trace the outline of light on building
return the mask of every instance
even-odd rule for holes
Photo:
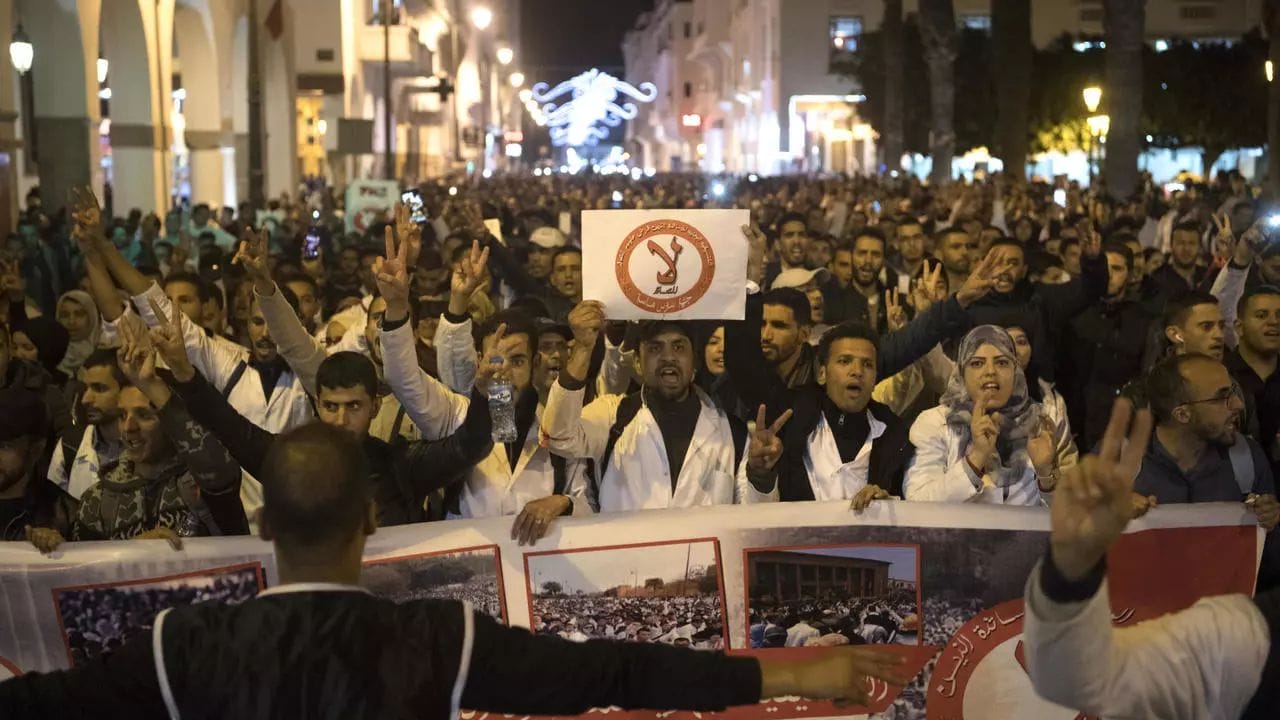
[[[617,203],[621,203],[623,200],[623,196],[622,192],[618,191],[613,191],[611,198],[612,202]]]
[[[20,75],[25,75],[32,67],[34,51],[32,43],[19,22],[12,37],[9,51],[12,64]]]
[[[721,182],[717,182],[713,184],[711,189],[712,195],[718,198],[723,196],[725,192],[725,185]]]
[[[1082,97],[1087,109],[1089,113],[1096,113],[1099,106],[1102,95],[1102,88],[1097,86],[1090,86],[1082,89]]]
[[[1157,39],[1154,43],[1154,49],[1156,53],[1161,53],[1166,52],[1169,48],[1169,42],[1164,39]]]
[[[317,130],[319,134],[323,135],[327,133],[327,120],[323,119],[319,119],[317,122]]]
[[[493,11],[486,6],[477,6],[471,10],[469,18],[472,24],[475,28],[482,31],[487,29],[491,24],[493,20]]]
[[[640,167],[635,167],[630,170],[630,175],[633,181],[638,181],[641,177],[643,172]]]
[[[532,100],[532,90],[526,88],[519,90],[518,96],[519,100],[527,106]]]
[[[451,186],[448,191],[448,194],[452,197],[457,196],[458,192],[458,188],[455,186]]]
[[[858,123],[853,126],[852,133],[853,139],[865,141],[873,139],[874,135],[874,131],[871,125],[867,123]]]
[[[518,158],[522,157],[522,143],[507,143],[504,150],[506,156],[510,158]]]
[[[102,100],[111,100],[112,96],[112,92],[111,88],[107,87],[99,90],[98,96]]]
[[[1089,130],[1093,136],[1100,138],[1105,139],[1109,131],[1110,121],[1109,115],[1103,114],[1091,115],[1087,120]]]
[[[518,71],[511,74],[509,79],[512,86],[516,88],[519,88],[523,86],[525,82],[525,75],[521,72]]]
[[[751,173],[748,177],[749,182],[754,183],[758,182],[759,178],[755,173]]]
[[[699,156],[705,156],[707,152],[707,145],[704,143],[699,143],[696,147],[696,151]]]
[[[514,58],[514,51],[509,47],[501,47],[496,52],[496,56],[499,63],[505,66],[510,64]]]
[[[98,58],[96,62],[96,68],[97,80],[100,85],[105,83],[106,81],[109,69],[109,61],[105,58]]]
[[[656,168],[650,167],[645,168],[645,176],[651,178],[656,175]]]
[[[702,123],[702,119],[701,115],[694,113],[696,114],[688,114],[682,115],[681,122],[682,126],[688,128],[694,128],[701,127]]]
[[[1272,60],[1269,59],[1264,62],[1264,68],[1265,76],[1268,82],[1272,82],[1274,77],[1274,68]]]
[[[482,178],[488,179],[492,177],[493,173],[491,169],[485,169],[482,173]]]

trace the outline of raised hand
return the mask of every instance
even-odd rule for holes
[[[943,265],[939,262],[935,262],[931,271],[925,264],[920,278],[910,296],[914,308],[917,314],[923,313],[930,308],[933,304],[945,301],[948,293],[945,283],[942,278]]]
[[[166,540],[174,551],[178,551],[182,550],[183,546],[182,538],[171,528],[164,526],[159,526],[134,537],[135,540],[148,540],[161,539]]]
[[[400,202],[395,208],[394,221],[396,237],[402,242],[407,242],[409,246],[406,260],[408,268],[415,266],[421,247],[421,228],[415,223],[410,220],[411,214],[408,206]]]
[[[1068,580],[1081,579],[1093,568],[1124,529],[1134,512],[1133,486],[1147,448],[1153,425],[1151,412],[1145,409],[1135,412],[1129,399],[1120,398],[1115,401],[1098,453],[1085,456],[1079,464],[1065,472],[1051,506],[1051,546],[1054,563]]]
[[[767,250],[767,241],[763,233],[755,224],[741,226],[742,231],[748,242],[748,252],[747,279],[752,281],[759,285],[763,284],[765,273],[765,257]]]
[[[136,329],[132,322],[125,321],[118,324],[121,338],[121,345],[117,352],[117,363],[121,372],[131,384],[141,389],[147,384],[155,380],[155,354],[145,330]]]
[[[1044,477],[1050,474],[1056,465],[1057,451],[1056,433],[1053,423],[1045,416],[1041,416],[1036,428],[1032,434],[1028,437],[1026,447],[1029,458],[1032,462],[1037,475]]]
[[[386,316],[391,320],[398,320],[408,315],[409,309],[409,284],[408,261],[409,245],[405,241],[397,244],[392,228],[388,226],[384,232],[385,255],[377,259],[373,268],[378,288],[388,305]]]
[[[761,657],[762,684],[761,697],[776,697],[788,695],[798,695],[809,698],[835,700],[837,706],[866,706],[870,699],[871,679],[901,687],[911,681],[910,675],[904,668],[905,659],[884,645],[861,645],[828,649],[818,658],[807,660],[783,660]]]
[[[267,295],[273,293],[274,283],[271,278],[268,259],[267,234],[265,229],[255,232],[252,227],[246,226],[242,235],[242,240],[236,254],[232,260],[232,264],[240,264],[247,276],[254,282],[255,288],[260,295]]]
[[[149,330],[150,340],[175,377],[180,382],[187,382],[193,378],[195,370],[189,359],[181,326],[181,313],[175,310],[172,318],[168,318],[155,300],[150,300],[152,310],[158,321],[157,325]]]
[[[71,217],[74,224],[72,235],[85,255],[90,258],[96,257],[100,251],[100,244],[106,241],[102,223],[102,213],[96,197],[90,187],[74,188],[70,191]]]
[[[482,394],[487,394],[489,385],[497,379],[510,379],[505,352],[504,340],[507,327],[504,323],[499,325],[493,334],[484,341],[478,364],[474,386]],[[502,362],[492,362],[495,358]]]
[[[900,301],[899,291],[895,287],[885,291],[884,298],[884,309],[887,327],[890,332],[895,332],[904,328],[907,324],[907,317],[906,312]]]
[[[1255,514],[1259,526],[1268,531],[1274,529],[1280,521],[1280,504],[1274,494],[1250,494],[1246,499],[1245,503]]]
[[[783,451],[783,445],[777,434],[793,414],[791,408],[784,411],[771,425],[766,423],[766,406],[762,404],[758,409],[755,427],[749,438],[748,447],[748,471],[767,472],[773,470]]]
[[[1132,519],[1140,518],[1158,506],[1158,498],[1154,495],[1144,496],[1135,492],[1132,495]]]
[[[1233,233],[1229,214],[1224,212],[1221,216],[1211,213],[1211,219],[1216,230],[1215,238],[1213,244],[1215,257],[1225,260],[1233,254],[1235,245],[1237,241]]]
[[[452,273],[449,304],[449,312],[455,315],[465,315],[473,295],[486,281],[485,275],[490,252],[488,246],[481,250],[479,241],[473,241],[470,252],[462,257],[456,270]]]
[[[594,349],[598,336],[603,329],[607,320],[603,304],[594,300],[584,300],[571,310],[567,319],[573,335],[573,350],[580,350],[589,354]]]
[[[0,258],[0,293],[4,294],[10,302],[22,302],[25,296],[25,289],[20,270],[20,264],[18,258]]]
[[[965,457],[967,462],[986,479],[986,472],[996,451],[996,444],[1004,419],[1000,412],[988,413],[990,398],[985,394],[975,399],[970,426],[971,439]]]
[[[995,248],[986,255],[970,273],[963,284],[956,292],[956,298],[962,307],[967,307],[990,292],[995,282],[995,277],[1003,267],[1006,260],[1006,253],[1003,248]]]
[[[1090,225],[1087,231],[1082,234],[1080,241],[1082,256],[1090,258],[1096,258],[1100,256],[1102,251],[1102,237],[1100,233]]]

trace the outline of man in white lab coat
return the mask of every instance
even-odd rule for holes
[[[639,351],[643,390],[630,396],[602,395],[584,408],[583,397],[593,348],[606,320],[602,304],[586,300],[571,311],[569,321],[574,337],[568,360],[550,390],[541,426],[550,450],[567,457],[591,459],[595,463],[600,511],[607,512],[736,503],[740,493],[736,475],[746,440],[746,425],[732,418],[694,384],[695,362],[694,343],[686,324],[672,321],[642,322]]]

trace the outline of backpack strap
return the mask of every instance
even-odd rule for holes
[[[727,414],[726,415],[730,428],[734,446],[734,463],[733,470],[735,473],[743,458],[748,434],[748,428],[746,424],[737,418]]]
[[[567,463],[567,459],[551,452],[550,457],[553,473],[553,495],[562,495],[566,494],[568,480]]]
[[[61,438],[61,449],[63,461],[63,468],[67,481],[67,485],[69,488],[73,466],[80,447],[88,430],[88,425],[71,424]]]
[[[403,405],[400,405],[395,416],[388,441],[393,440],[400,436],[401,427],[406,416],[406,411]]]
[[[1237,435],[1236,441],[1228,451],[1233,473],[1242,494],[1247,495],[1253,492],[1255,481],[1254,461],[1251,448],[1247,436],[1241,433]]]
[[[222,536],[223,533],[213,517],[211,512],[202,497],[197,483],[190,473],[184,472],[176,480],[177,489],[182,500],[187,507],[208,531],[211,536]]]
[[[603,480],[603,476],[606,471],[615,446],[621,435],[638,413],[643,404],[640,392],[635,392],[625,397],[620,403],[615,414],[615,419],[610,429],[607,443],[605,449],[597,466],[599,477],[595,479],[598,483]]]
[[[241,360],[237,365],[230,376],[227,383],[222,391],[222,398],[227,399],[239,382],[244,374],[248,366],[247,361]]]

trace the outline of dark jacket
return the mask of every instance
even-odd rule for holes
[[[379,525],[386,526],[426,521],[427,517],[422,505],[430,493],[462,479],[465,472],[489,453],[491,439],[491,428],[487,399],[474,392],[464,424],[452,436],[438,440],[421,440],[410,442],[399,436],[392,444],[367,435],[363,445],[377,505]],[[262,482],[268,482],[260,470],[276,436],[258,427],[236,412],[220,392],[197,372],[187,383],[174,383],[174,389],[186,402],[196,420],[207,427],[220,439],[244,470]]]
[[[573,716],[609,706],[718,712],[731,705],[755,705],[761,697],[761,669],[756,659],[649,644],[592,641],[577,643],[504,626],[460,601],[412,600],[401,604],[372,596],[355,587],[309,590],[304,585],[285,585],[239,605],[204,603],[167,610],[157,617],[153,629],[128,641],[119,651],[68,671],[27,674],[0,684],[0,718],[128,717],[132,720],[174,717],[212,719],[314,718],[322,720],[418,717],[433,720],[457,717],[459,706],[493,714]]]
[[[3,388],[24,388],[41,396],[44,400],[47,416],[52,424],[52,433],[46,447],[46,452],[50,453],[56,444],[56,440],[69,430],[72,423],[68,403],[62,391],[48,372],[36,364],[14,357],[10,357],[7,371],[3,380]]]
[[[1190,284],[1167,262],[1149,276],[1150,280],[1166,299],[1174,299],[1196,290],[1208,291],[1216,277],[1216,273],[1211,273],[1208,268],[1197,266],[1193,272],[1193,280]]]
[[[1092,305],[1071,321],[1067,335],[1068,346],[1061,356],[1069,359],[1058,380],[1069,410],[1071,427],[1078,433],[1081,448],[1092,448],[1101,437],[1108,421],[1111,406],[1123,387],[1141,373],[1152,324],[1156,320],[1137,302],[1124,300],[1116,303]]]
[[[25,526],[56,529],[64,537],[70,536],[78,504],[75,499],[52,482],[48,481],[40,471],[41,465],[37,464],[33,469],[24,493],[22,508],[19,513],[0,526],[0,541],[26,541]]]
[[[815,385],[797,390],[792,408],[793,416],[782,429],[783,453],[775,467],[781,501],[813,501],[815,496],[805,463],[805,456],[809,448],[809,437],[817,427],[822,417],[822,390]],[[901,497],[905,469],[915,452],[908,438],[908,427],[885,405],[872,401],[867,404],[867,410],[877,420],[887,425],[885,431],[873,441],[869,462],[867,484],[881,487],[892,495]]]

